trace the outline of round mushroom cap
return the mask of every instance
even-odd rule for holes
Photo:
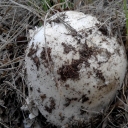
[[[37,29],[31,33],[31,40],[26,51],[25,63],[29,91],[29,95],[33,100],[42,114],[48,121],[57,126],[62,126],[71,122],[72,121],[88,120],[95,115],[105,111],[105,110],[112,101],[116,95],[118,88],[119,90],[124,80],[127,64],[127,60],[125,50],[123,44],[118,41],[115,37],[109,36],[109,32],[106,26],[97,20],[97,18],[88,14],[86,15],[80,12],[72,11],[68,11],[56,14],[47,20],[47,23],[45,27],[43,26]]]

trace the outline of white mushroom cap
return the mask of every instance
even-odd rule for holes
[[[27,49],[25,61],[26,61],[27,79],[29,83],[28,87],[30,88],[29,93],[35,103],[40,111],[48,121],[58,126],[70,123],[70,121],[80,120],[83,119],[87,120],[97,113],[103,112],[108,106],[115,96],[118,89],[120,89],[122,83],[125,75],[127,64],[126,54],[124,48],[124,46],[113,37],[109,38],[107,28],[103,25],[94,17],[90,15],[86,15],[80,12],[71,11],[67,11],[55,15],[48,20],[46,27],[46,32],[44,37],[44,28],[43,26],[35,30],[32,37]],[[77,32],[77,36],[70,31],[70,27],[74,28]],[[62,21],[66,22],[67,26],[62,23]],[[57,18],[59,16],[62,20]],[[46,45],[45,42],[45,36],[46,38]]]

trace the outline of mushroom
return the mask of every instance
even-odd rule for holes
[[[46,119],[53,124],[57,126],[62,126],[69,123],[74,121],[78,121],[82,120],[87,121],[94,116],[105,111],[113,100],[117,92],[121,87],[125,76],[127,64],[127,60],[125,50],[123,44],[118,41],[115,37],[109,36],[108,30],[106,26],[97,20],[97,18],[89,14],[85,14],[80,12],[72,11],[68,11],[64,12],[58,13],[48,19],[45,27],[36,28],[36,30],[31,32],[30,36],[31,40],[28,45],[26,52],[25,63],[28,85],[29,91],[29,95],[39,110]]]

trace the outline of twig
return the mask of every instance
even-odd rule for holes
[[[112,123],[109,117],[108,118],[109,122],[116,128],[119,128],[120,126],[119,127],[114,124],[113,125],[113,121]]]
[[[0,124],[4,126],[5,128],[9,128],[9,127],[0,121]]]
[[[114,109],[115,108],[115,104],[111,110],[101,122],[96,128],[99,128],[106,118],[108,118],[108,117]]]
[[[19,92],[19,93],[25,101],[26,98],[21,91],[16,88],[16,86],[12,86],[14,85],[12,83],[8,81],[4,81],[4,83],[5,83],[11,87],[18,92]]]
[[[18,67],[12,67],[14,68],[10,68],[0,69],[0,71],[2,71],[13,70],[17,68]]]
[[[18,3],[12,0],[8,0],[10,1],[14,4],[19,6],[35,14],[39,17],[41,18],[43,18],[41,17],[46,15],[44,14],[46,13],[42,14],[42,16],[39,15],[40,14],[35,11],[37,10],[34,10],[34,9],[24,5]]]
[[[14,59],[9,62],[5,63],[4,65],[0,66],[0,68],[2,68],[11,64],[17,63],[18,62],[24,60],[24,55],[20,56]]]
[[[61,18],[60,18],[58,14],[58,17],[57,17],[61,23],[63,23],[66,27],[71,33],[70,34],[74,36],[77,36],[82,37],[82,35],[78,34],[78,32],[72,27]]]

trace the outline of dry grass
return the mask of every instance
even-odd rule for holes
[[[126,40],[125,15],[123,11],[123,4],[122,0],[107,0],[111,3],[104,3],[103,0],[78,0],[74,2],[66,0],[61,3],[63,1],[59,0],[56,2],[51,1],[50,6],[47,0],[4,0],[0,0],[0,128],[27,128],[27,125],[29,125],[28,128],[36,128],[37,122],[41,127],[46,128],[57,128],[46,122],[46,120],[41,114],[33,120],[29,120],[28,117],[29,111],[24,112],[19,108],[26,102],[25,100],[28,94],[24,75],[23,66],[24,62],[25,50],[29,41],[29,37],[28,32],[29,29],[34,29],[35,26],[39,26],[43,25],[46,20],[48,16],[52,15],[52,9],[59,11],[69,10],[73,10],[75,9],[82,12],[87,13],[94,15],[102,22],[104,26],[106,26],[109,31],[109,36],[116,36],[118,40],[123,44],[126,45]],[[122,87],[117,96],[106,112],[101,114],[94,118],[88,123],[81,122],[77,122],[67,127],[71,128],[86,128],[84,127],[91,128],[128,128],[128,101],[127,97],[128,93],[128,88],[127,84],[128,76],[127,74]],[[48,11],[47,9],[50,7]]]

